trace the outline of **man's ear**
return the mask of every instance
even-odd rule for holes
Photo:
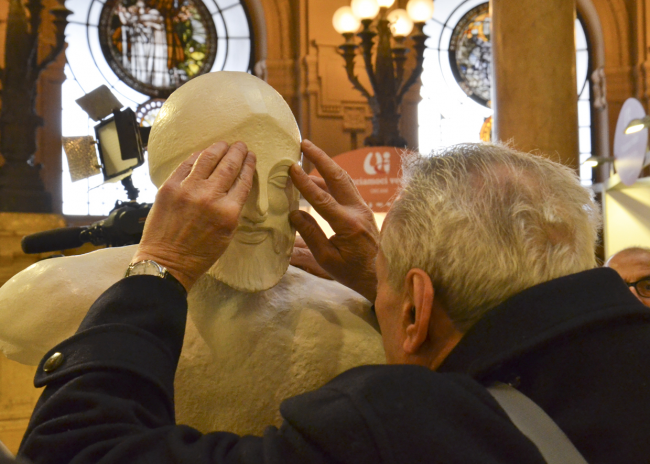
[[[403,307],[405,324],[405,336],[403,348],[404,352],[408,354],[416,354],[420,349],[429,337],[429,329],[435,292],[431,279],[425,271],[417,268],[413,268],[407,274],[405,280],[405,289],[406,293]]]

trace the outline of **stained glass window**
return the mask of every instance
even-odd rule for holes
[[[492,114],[490,98],[491,65],[490,20],[488,3],[483,0],[436,0],[434,16],[426,25],[424,30],[428,37],[422,79],[421,95],[423,99],[418,108],[420,125],[419,135],[420,151],[426,153],[436,148],[464,142],[477,142],[487,139],[491,130]],[[580,17],[576,21],[576,60],[579,126],[580,162],[591,156],[591,127],[589,67],[589,52],[587,39]],[[591,185],[592,171],[590,167],[581,167],[580,173],[583,184]]]
[[[67,78],[62,87],[62,135],[67,136],[93,135],[94,123],[74,101],[103,84],[109,87],[121,102],[135,111],[141,125],[150,126],[165,97],[189,79],[204,72],[223,70],[251,72],[253,54],[251,28],[248,13],[242,1],[234,0],[66,0],[66,7],[72,11],[66,31],[67,44],[65,73]],[[63,154],[63,213],[70,215],[107,215],[117,200],[127,201],[122,184],[103,184],[102,175],[72,183],[69,175],[66,158]],[[133,172],[133,183],[140,191],[138,202],[152,202],[156,191],[148,176],[147,163]]]

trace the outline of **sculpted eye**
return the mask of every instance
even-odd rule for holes
[[[273,175],[269,180],[269,184],[270,184],[278,188],[284,189],[287,185],[287,184],[289,177],[288,173],[280,173]]]

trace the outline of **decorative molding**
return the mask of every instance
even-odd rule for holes
[[[605,110],[607,107],[607,82],[604,68],[600,67],[593,72],[590,77],[592,88],[592,100],[594,109],[601,111]]]
[[[368,111],[367,105],[365,106],[345,106],[342,108],[343,122],[343,129],[347,132],[361,132],[365,131],[367,127]]]
[[[309,55],[305,60],[309,59],[311,75],[317,76],[317,80],[309,79],[316,86],[309,86],[310,90],[318,95],[317,115],[321,117],[333,117],[345,119],[346,115],[346,108],[363,109],[367,120],[373,116],[365,98],[349,83],[344,66],[344,62],[339,53],[337,45],[321,43],[314,41],[312,43],[316,56]],[[371,88],[362,60],[357,60],[355,70],[361,81],[366,87]]]

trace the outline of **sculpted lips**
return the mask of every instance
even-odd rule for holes
[[[239,226],[236,230],[234,237],[239,242],[246,244],[258,244],[264,241],[271,233],[273,229],[267,228],[260,228],[245,226]]]

